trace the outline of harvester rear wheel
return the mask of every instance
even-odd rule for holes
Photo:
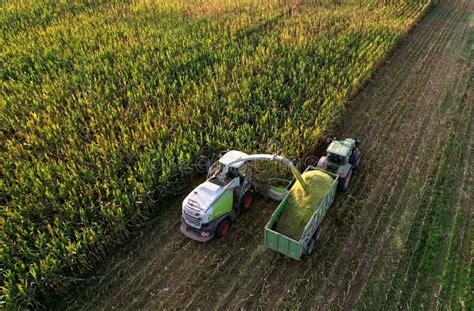
[[[247,190],[241,200],[240,205],[240,209],[241,213],[245,212],[248,210],[249,210],[253,203],[254,199],[255,191],[251,188]]]

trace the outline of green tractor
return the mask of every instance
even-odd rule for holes
[[[355,138],[348,138],[339,142],[335,140],[328,146],[326,155],[319,160],[317,167],[335,174],[339,176],[338,190],[342,191],[346,191],[349,186],[353,171],[357,169],[360,163],[362,154],[358,148],[360,142]]]

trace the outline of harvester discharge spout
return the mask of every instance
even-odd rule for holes
[[[298,170],[290,160],[284,157],[278,155],[262,154],[254,154],[256,155],[251,155],[243,157],[226,165],[223,172],[227,172],[231,166],[240,162],[251,161],[263,160],[272,161],[276,161],[281,163],[289,167],[291,171],[294,176],[302,186],[307,194],[307,185],[303,178]]]
[[[307,186],[307,185],[303,179],[300,173],[296,167],[291,163],[292,165],[290,167],[291,170],[296,179],[297,179],[303,188],[306,193],[308,193]]]

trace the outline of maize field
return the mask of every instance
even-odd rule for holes
[[[397,44],[431,7],[431,0],[380,1],[372,0],[310,1],[254,0],[71,0],[24,1],[6,0],[1,2],[0,21],[0,133],[1,143],[0,215],[1,305],[6,308],[35,308],[47,305],[50,300],[65,293],[153,214],[161,211],[168,198],[182,189],[187,166],[200,156],[227,149],[266,152],[271,142],[280,142],[287,157],[301,158],[308,154],[319,136],[327,132],[339,119],[347,102],[373,74]]]

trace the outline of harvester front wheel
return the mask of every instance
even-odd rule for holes
[[[231,227],[231,221],[229,218],[225,218],[218,224],[215,232],[215,236],[216,238],[220,238],[227,234],[229,231]]]

